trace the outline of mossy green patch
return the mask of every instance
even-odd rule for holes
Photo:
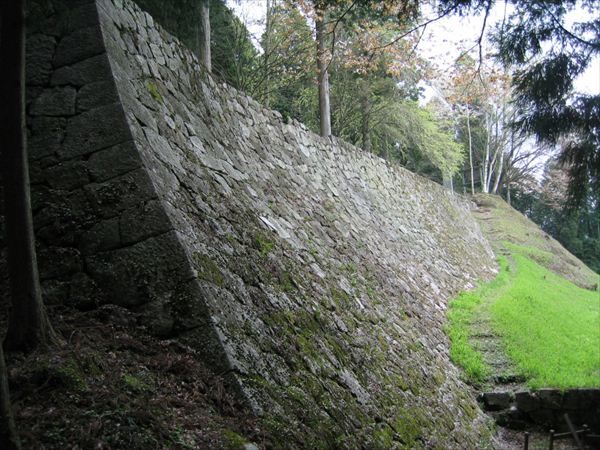
[[[344,291],[336,288],[332,288],[330,292],[331,292],[331,297],[333,301],[337,308],[343,310],[350,306],[350,296]]]
[[[146,84],[147,89],[153,99],[160,103],[164,103],[164,100],[158,89],[158,87],[154,81],[148,80]]]
[[[49,372],[49,378],[53,378],[66,387],[78,390],[86,390],[88,387],[85,379],[85,375],[74,360],[69,360],[67,363],[56,367],[48,368]]]
[[[419,448],[421,442],[416,442],[423,433],[423,427],[428,421],[421,411],[416,407],[399,411],[390,425],[404,443],[408,445],[409,448]]]
[[[223,435],[227,443],[229,450],[243,450],[248,441],[243,437],[237,433],[228,429],[223,430]]]
[[[151,386],[148,382],[147,376],[137,375],[127,373],[122,376],[122,380],[125,385],[130,389],[137,392],[144,392],[150,390]]]
[[[180,425],[177,425],[170,435],[170,438],[173,444],[174,444],[179,448],[190,450],[194,449],[197,447],[186,439],[184,431]]]
[[[286,271],[280,273],[278,277],[279,283],[279,285],[282,291],[288,293],[295,291],[297,288],[295,283],[290,273]]]
[[[265,236],[259,232],[254,238],[253,245],[260,253],[261,257],[265,258],[272,251],[274,247],[274,243]]]
[[[385,425],[380,428],[375,430],[373,434],[373,448],[379,450],[384,450],[391,449],[393,444],[393,432],[392,428],[387,425]]]
[[[198,272],[198,278],[215,284],[220,287],[222,287],[224,283],[224,279],[223,275],[220,270],[214,262],[209,256],[199,253],[195,253],[193,259],[196,264],[196,268]]]
[[[196,165],[201,165],[201,161],[200,160],[193,151],[187,148],[184,148],[183,151],[186,158],[187,160]]]

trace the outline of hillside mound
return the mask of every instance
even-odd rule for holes
[[[542,230],[533,222],[524,215],[507,204],[500,196],[477,194],[472,197],[477,205],[474,215],[480,225],[483,232],[497,254],[510,253],[506,245],[507,242],[524,247],[530,258],[560,276],[586,289],[597,289],[599,276],[568,251],[557,241]]]

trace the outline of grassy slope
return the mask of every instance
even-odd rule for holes
[[[534,388],[547,387],[567,388],[600,386],[600,303],[598,293],[580,288],[545,268],[515,249],[511,255],[516,264],[516,274],[507,290],[491,306],[492,317],[494,329],[504,338],[508,354],[517,364],[528,381],[528,385]]]
[[[479,223],[484,234],[497,254],[510,253],[510,243],[525,247],[529,257],[548,269],[582,287],[587,288],[598,286],[599,276],[564,248],[561,244],[539,228],[536,224],[519,212],[512,208],[498,196],[479,194],[473,198],[479,207],[474,215]]]
[[[488,196],[477,196],[479,208],[476,214],[484,231],[497,253],[506,255],[499,258],[501,271],[495,280],[470,293],[464,293],[454,300],[449,315],[450,325],[449,332],[452,342],[451,358],[464,368],[468,379],[475,383],[482,383],[494,375],[485,355],[478,351],[475,335],[480,320],[488,320],[493,332],[501,336],[504,349],[530,387],[557,387],[600,386],[600,294],[574,285],[590,287],[598,282],[598,276],[540,230],[531,222],[497,198]]]

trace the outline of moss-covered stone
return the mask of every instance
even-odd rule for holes
[[[224,283],[224,278],[222,273],[218,267],[210,257],[206,255],[199,253],[194,253],[194,260],[198,274],[198,278],[215,284],[220,287],[222,287]]]
[[[272,250],[274,246],[274,242],[270,240],[262,233],[258,233],[255,237],[253,243],[254,248],[258,250],[260,254],[263,258],[267,257]]]
[[[224,437],[228,447],[228,450],[244,450],[245,446],[248,442],[246,439],[234,431],[226,428],[223,432],[223,437]]]
[[[149,79],[146,83],[146,86],[148,91],[154,100],[160,103],[164,103],[164,100],[158,89],[157,85],[154,81],[150,80]]]

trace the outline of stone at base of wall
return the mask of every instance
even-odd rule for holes
[[[514,429],[524,429],[537,426],[558,431],[567,431],[567,425],[563,414],[568,414],[572,422],[577,426],[588,425],[593,431],[600,432],[600,389],[583,388],[562,391],[557,389],[542,389],[528,392],[526,391],[514,393],[510,392],[490,392],[481,394],[479,400],[485,410],[491,414],[499,425]]]

